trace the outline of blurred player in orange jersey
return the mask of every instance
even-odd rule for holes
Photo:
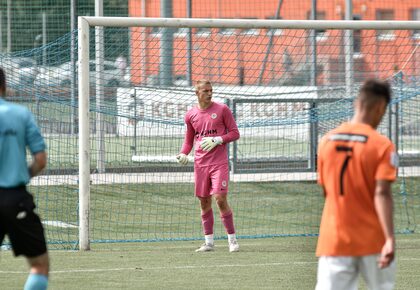
[[[319,258],[316,290],[326,290],[357,289],[359,272],[363,276],[369,289],[390,289],[394,288],[396,267],[394,262],[395,244],[393,222],[393,203],[391,191],[391,183],[396,180],[396,173],[398,158],[394,146],[390,140],[376,131],[391,99],[391,90],[388,83],[377,80],[367,80],[363,85],[355,102],[355,112],[352,120],[327,133],[320,142],[318,154],[318,182],[324,188],[325,200],[316,254]]]

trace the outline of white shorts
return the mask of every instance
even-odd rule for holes
[[[388,267],[381,269],[379,268],[377,262],[380,254],[376,255],[372,255],[359,257],[352,257],[342,256],[338,257],[324,256],[319,258],[316,290],[349,290],[358,289],[358,277],[360,272],[369,290],[384,290],[393,289],[395,284],[396,265],[394,260]]]

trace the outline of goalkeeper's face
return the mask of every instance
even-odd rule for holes
[[[209,106],[211,104],[212,100],[212,86],[209,84],[204,84],[197,88],[196,92],[200,106],[205,107]]]

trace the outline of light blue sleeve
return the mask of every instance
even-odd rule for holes
[[[41,134],[40,129],[39,129],[31,112],[28,109],[27,113],[26,126],[26,143],[30,150],[32,154],[35,154],[46,150],[46,145],[44,139]]]

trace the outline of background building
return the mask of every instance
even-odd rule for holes
[[[229,84],[281,84],[303,85],[308,83],[310,76],[311,57],[309,31],[275,31],[271,37],[270,31],[260,30],[193,30],[194,49],[192,78],[212,77],[214,81]],[[57,50],[69,52],[70,38],[60,41],[60,47],[49,45],[33,53],[28,51],[56,41],[59,38],[68,35],[71,29],[71,11],[73,7],[74,16],[95,14],[95,0],[57,0],[52,2],[45,0],[5,0],[0,2],[0,52],[32,57],[37,64],[55,66],[70,61],[70,53],[62,53],[58,58]],[[388,77],[404,68],[405,76],[420,76],[420,50],[416,48],[420,41],[420,31],[354,31],[354,76],[356,81],[369,76]],[[127,58],[131,81],[135,84],[157,84],[159,71],[160,53],[159,48],[160,38],[158,29],[105,29],[105,59],[114,62],[119,55]],[[311,14],[312,0],[191,0],[192,17],[201,18],[262,19],[309,19]],[[316,80],[318,85],[342,84],[344,80],[344,37],[341,31],[317,31]],[[353,20],[420,20],[420,2],[416,0],[353,0]],[[187,17],[186,0],[104,0],[104,16],[162,17],[161,3],[172,3],[171,17]],[[174,32],[173,71],[173,82],[181,83],[187,78],[186,29],[180,29]],[[317,0],[317,20],[344,20],[346,0]],[[273,45],[268,50],[268,44],[272,36]],[[231,41],[237,43],[236,49],[232,49]],[[49,56],[43,59],[43,54]]]
[[[213,61],[211,66],[206,65],[206,73],[201,72],[198,64],[194,69],[193,74],[196,78],[213,76],[217,76],[217,81],[232,84],[257,84],[260,69],[268,47],[260,44],[269,43],[270,31],[202,30],[193,29],[193,43],[214,43],[213,47],[208,46],[205,52],[199,53],[199,57]],[[388,77],[397,72],[404,66],[406,75],[419,75],[420,59],[420,51],[414,52],[420,41],[420,32],[399,32],[384,30],[386,31],[354,31],[354,74],[356,81],[369,76]],[[280,3],[279,19],[310,19],[311,11],[311,1],[279,1],[275,0],[257,1],[245,1],[241,0],[223,1],[192,0],[192,17],[203,18],[258,19],[274,19]],[[282,83],[304,84],[308,78],[310,60],[308,56],[309,42],[309,31],[298,33],[294,31],[278,31],[274,33],[273,44],[269,52],[268,68],[264,72],[265,83]],[[341,30],[317,31],[317,84],[339,84],[344,82],[344,36],[342,31]],[[132,50],[131,54],[133,78],[134,83],[144,83],[156,77],[160,64],[152,59],[159,54],[160,31],[155,30],[133,29],[131,38]],[[420,3],[416,1],[397,1],[368,0],[363,1],[353,1],[353,20],[420,20]],[[345,13],[345,0],[338,1],[318,0],[316,18],[322,20],[343,20]],[[129,15],[139,17],[161,17],[161,0],[147,1],[139,1],[131,0],[129,4]],[[186,53],[186,29],[180,29],[174,33],[174,51],[179,54]],[[172,17],[187,17],[185,0],[173,0]],[[186,72],[185,56],[182,61],[174,63],[174,71]],[[237,41],[238,45],[236,50],[226,44],[232,41]],[[147,69],[135,69],[137,62],[147,66]],[[295,72],[295,77],[288,74],[291,69]],[[276,76],[271,78],[268,74],[271,70]],[[181,75],[174,75],[174,79],[184,77]],[[140,43],[147,39],[147,46]],[[220,70],[225,71],[223,75],[217,74]]]

